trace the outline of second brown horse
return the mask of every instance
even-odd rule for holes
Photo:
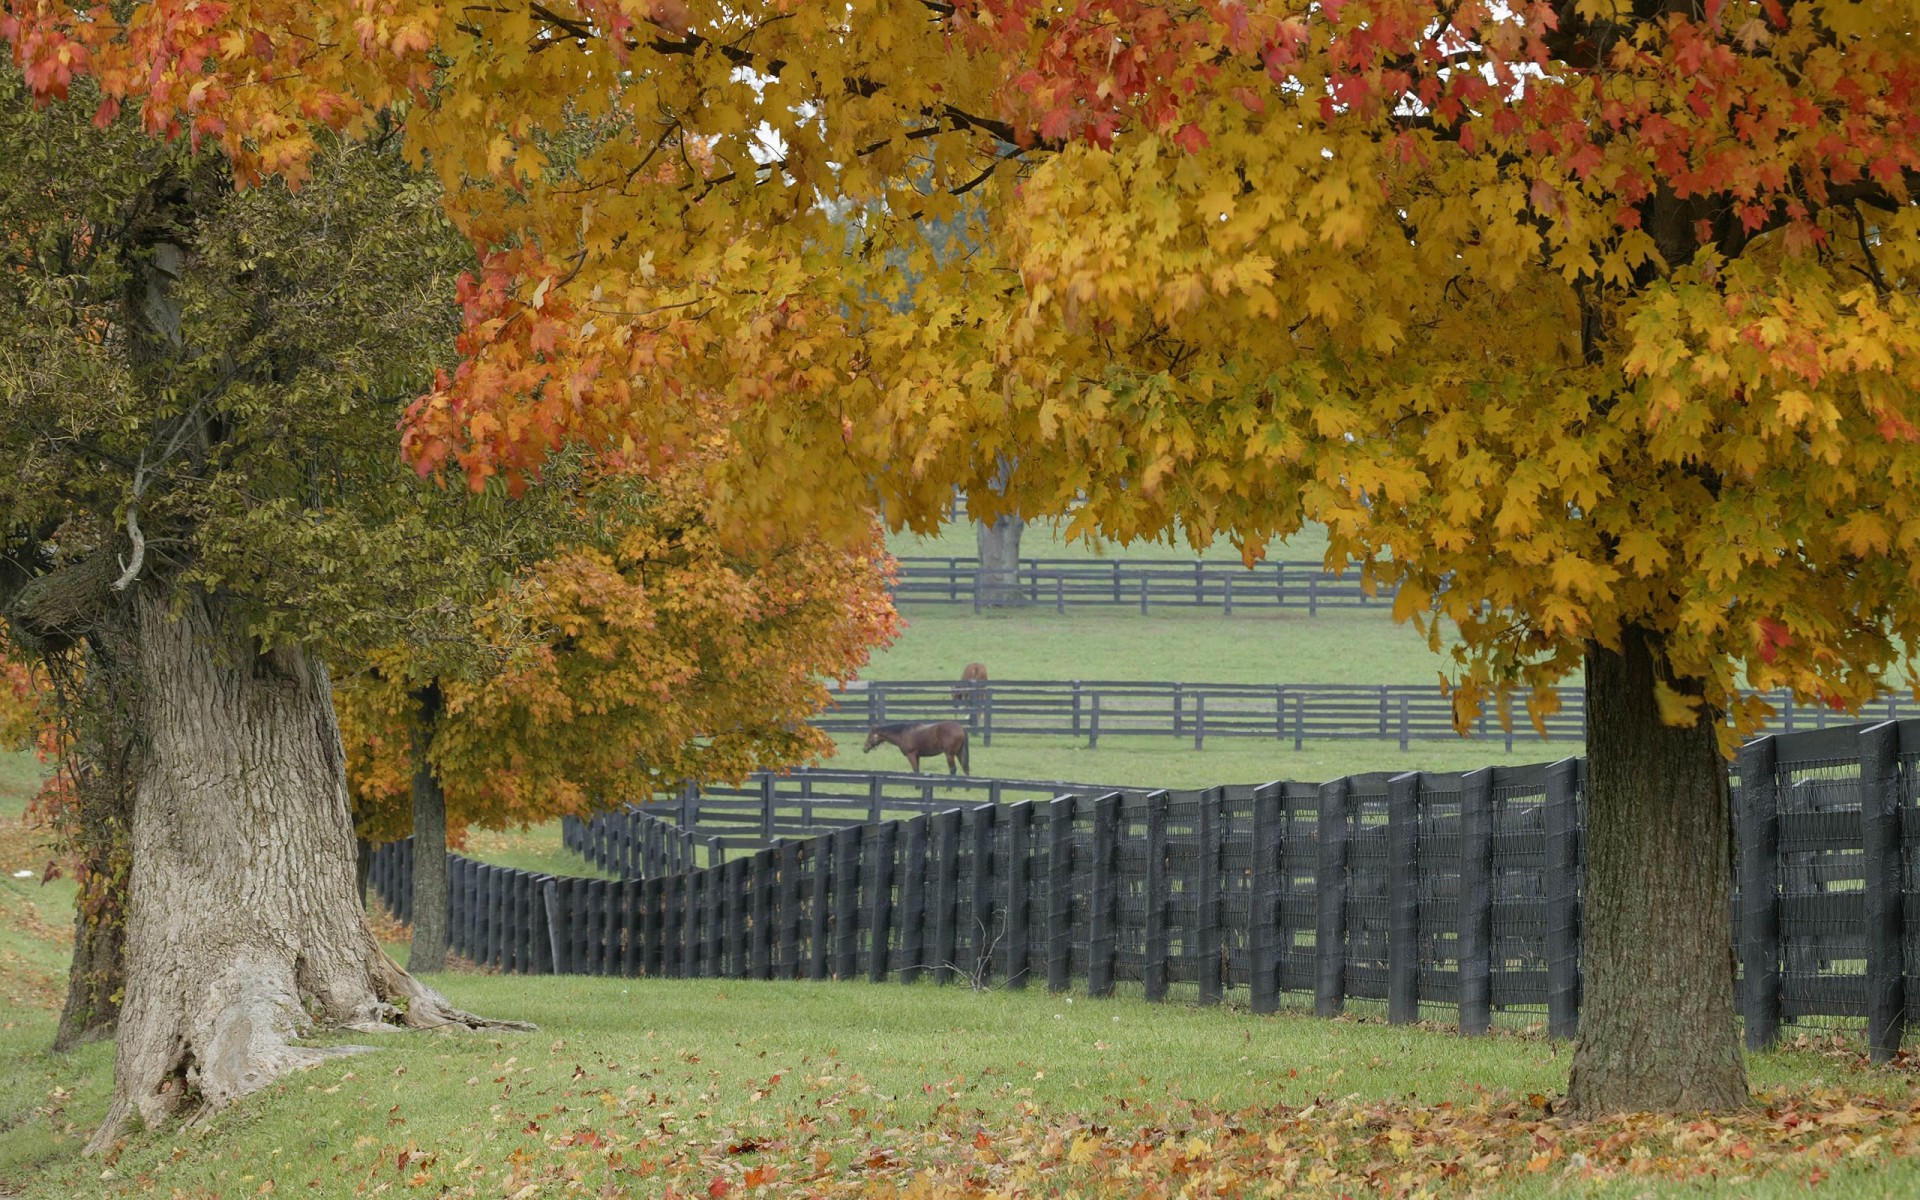
[[[924,756],[945,755],[951,774],[970,773],[966,728],[955,722],[899,723],[871,727],[864,749],[868,753],[883,742],[894,745],[900,749],[914,772],[920,772],[920,759]]]

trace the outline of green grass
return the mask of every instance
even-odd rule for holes
[[[471,830],[459,853],[489,864],[537,873],[592,878],[613,878],[563,847],[561,822],[555,820],[520,829],[510,829],[501,831]]]
[[[465,1196],[664,1195],[656,1169],[703,1193],[707,1180],[760,1162],[807,1165],[826,1155],[828,1181],[853,1178],[876,1146],[912,1150],[938,1129],[994,1129],[997,1137],[1093,1122],[1122,1132],[1225,1112],[1256,1123],[1268,1105],[1328,1104],[1336,1115],[1381,1102],[1437,1118],[1498,1096],[1552,1095],[1564,1087],[1568,1047],[1522,1032],[1465,1041],[1438,1027],[1392,1027],[1362,1018],[1325,1021],[1292,1012],[1258,1018],[1239,1008],[1146,1003],[1133,993],[1106,1000],[958,986],[660,981],[449,974],[434,980],[462,1008],[538,1022],[535,1034],[412,1034],[378,1039],[378,1050],[289,1077],[197,1128],[135,1133],[111,1162],[78,1159],[77,1148],[104,1110],[111,1084],[111,1047],[97,1044],[63,1056],[48,1053],[68,948],[63,938],[72,885],[11,878],[46,850],[42,836],[18,821],[38,771],[0,760],[9,770],[1,797],[0,964],[7,1010],[0,1019],[0,1194],[42,1200],[83,1196],[236,1197],[265,1194]],[[1842,1088],[1904,1108],[1915,1100],[1911,1072],[1865,1069],[1856,1048],[1824,1043],[1752,1059],[1755,1087]],[[1536,1181],[1510,1175],[1482,1195],[1789,1195],[1806,1189],[1803,1170],[1713,1190],[1637,1179],[1632,1186],[1588,1187],[1557,1171]],[[1822,1194],[1846,1198],[1906,1194],[1920,1182],[1911,1159],[1823,1160]],[[1369,1125],[1330,1115],[1325,1134],[1354,1154],[1382,1153]],[[503,857],[548,851],[577,871],[546,828],[505,839]],[[1058,1194],[1039,1180],[1028,1194]]]
[[[1375,771],[1449,771],[1545,762],[1585,753],[1583,742],[1517,741],[1510,755],[1499,740],[1414,743],[1403,753],[1393,741],[1307,742],[1299,752],[1290,743],[1237,738],[1210,740],[1204,749],[1196,752],[1189,741],[1171,737],[1103,738],[1096,749],[1087,749],[1083,738],[996,735],[991,746],[975,743],[969,747],[972,774],[984,777],[1064,781],[1138,787],[1188,788],[1279,780],[1320,782],[1350,774]],[[897,751],[885,745],[863,755],[861,734],[837,735],[838,755],[823,765],[834,768],[903,771],[907,766]],[[923,772],[945,773],[944,761],[922,761]]]
[[[919,1127],[941,1112],[979,1112],[978,1123],[1079,1117],[1131,1127],[1146,1113],[1194,1102],[1230,1111],[1338,1100],[1469,1104],[1487,1091],[1552,1094],[1564,1084],[1567,1048],[1530,1035],[1464,1040],[1439,1030],[1216,1009],[931,986],[608,980],[451,975],[435,981],[464,1008],[539,1021],[537,1034],[400,1036],[383,1042],[380,1054],[338,1061],[280,1083],[197,1131],[136,1136],[112,1166],[73,1160],[70,1148],[39,1158],[34,1174],[0,1175],[26,1197],[256,1195],[270,1179],[280,1193],[347,1197],[388,1182],[390,1193],[440,1195],[470,1184],[482,1195],[514,1195],[546,1165],[565,1169],[533,1195],[565,1195],[564,1173],[578,1168],[589,1196],[611,1175],[606,1154],[574,1155],[568,1146],[581,1131],[679,1146],[753,1142],[807,1131],[839,1161],[864,1152],[866,1138]],[[1908,1102],[1910,1078],[1804,1052],[1756,1057],[1756,1086],[1823,1081]],[[62,1115],[82,1125],[98,1116],[109,1063],[92,1051],[60,1060],[45,1056],[14,1082],[69,1094]],[[425,1163],[421,1193],[395,1165],[402,1150]],[[1893,1179],[1862,1175],[1863,1187]]]
[[[981,661],[995,680],[1126,680],[1272,684],[1281,683],[1437,684],[1450,659],[1430,652],[1412,628],[1395,624],[1386,610],[1326,610],[1316,618],[1289,611],[1223,617],[1220,613],[1071,610],[1065,614],[1032,610],[976,615],[969,610],[921,606],[906,610],[906,630],[893,646],[877,652],[861,677],[874,680],[957,679],[967,662]]]

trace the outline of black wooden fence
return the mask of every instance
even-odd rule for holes
[[[1237,562],[1211,562],[1186,559],[1139,559],[1109,560],[1022,558],[1011,572],[985,573],[976,558],[901,556],[892,593],[898,603],[971,605],[977,610],[987,594],[997,606],[1051,607],[1063,613],[1068,607],[1136,607],[1144,614],[1155,608],[1219,609],[1228,616],[1237,610],[1296,609],[1316,616],[1321,609],[1390,608],[1395,596],[1390,591],[1371,596],[1362,587],[1356,570],[1343,576],[1329,575],[1320,561],[1267,561],[1249,568]]]
[[[1148,736],[1191,738],[1197,750],[1210,738],[1257,738],[1292,742],[1296,750],[1308,742],[1335,740],[1395,740],[1403,751],[1416,741],[1457,741],[1450,700],[1432,685],[1250,684],[1119,681],[993,681],[978,683],[943,681],[864,681],[833,694],[834,706],[814,719],[820,729],[849,733],[887,722],[964,721],[985,745],[996,733],[1084,737],[1091,748],[1103,737]],[[1765,694],[1784,733],[1856,721],[1821,704],[1799,704],[1785,691]],[[1501,740],[1509,751],[1516,743],[1542,740],[1521,706],[1515,705],[1504,725],[1496,711],[1483,711],[1475,726],[1475,736]],[[1560,709],[1543,720],[1550,739],[1579,741],[1584,735],[1584,693],[1579,687],[1559,688]],[[1891,719],[1920,716],[1920,705],[1903,696],[1876,702],[1876,714]]]
[[[1584,766],[1571,758],[1553,764],[1452,773],[1367,774],[1316,784],[1012,798],[1035,785],[999,781],[999,803],[950,804],[903,818],[853,822],[846,814],[862,803],[884,815],[920,803],[889,776],[876,795],[831,797],[816,779],[810,818],[791,791],[761,789],[758,829],[744,829],[737,809],[703,796],[567,823],[567,843],[626,880],[557,879],[454,859],[450,900],[454,949],[500,969],[683,977],[920,979],[1064,990],[1076,982],[1101,997],[1126,980],[1159,1000],[1176,984],[1203,1004],[1241,987],[1255,1011],[1270,1011],[1292,992],[1328,1016],[1355,1000],[1382,1002],[1392,1022],[1453,1015],[1463,1032],[1483,1032],[1500,1009],[1540,1012],[1554,1036],[1572,1036],[1578,1020]],[[1920,1000],[1920,721],[1899,721],[1761,738],[1744,749],[1734,770],[1741,891],[1734,930],[1750,1044],[1770,1043],[1784,1020],[1865,1017],[1872,1053],[1884,1059],[1900,1046],[1908,995]],[[398,842],[376,850],[373,883],[390,907],[407,916],[410,851]]]

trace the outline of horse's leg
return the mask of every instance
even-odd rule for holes
[[[903,751],[913,773],[920,773],[920,758],[918,754],[911,752]]]
[[[950,775],[957,775],[958,772],[956,752],[951,750],[946,753],[946,759],[948,763]]]

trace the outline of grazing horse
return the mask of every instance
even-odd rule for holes
[[[921,757],[944,754],[948,762],[950,774],[970,772],[966,728],[955,722],[897,723],[872,727],[864,747],[864,752],[870,752],[883,742],[897,746],[906,758],[912,771],[919,773]]]
[[[964,667],[959,683],[952,692],[953,703],[961,704],[977,697],[981,686],[987,682],[988,676],[983,663],[971,662]]]

